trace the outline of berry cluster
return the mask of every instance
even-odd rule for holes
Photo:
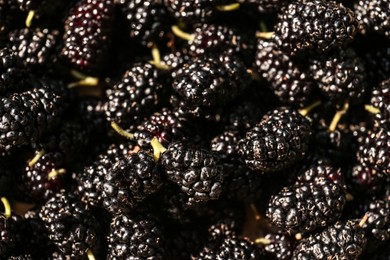
[[[388,259],[390,250],[390,2],[386,0],[144,0],[0,0],[0,259],[89,259],[217,260],[364,259]]]

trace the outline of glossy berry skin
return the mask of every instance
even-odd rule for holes
[[[130,67],[124,74],[121,79],[112,86],[106,91],[107,99],[104,108],[107,120],[116,123],[125,129],[129,127],[135,127],[143,118],[152,114],[154,109],[158,106],[160,101],[159,94],[163,87],[163,83],[160,72],[153,66],[147,63],[137,63]]]
[[[367,33],[371,31],[375,31],[385,35],[389,37],[390,35],[390,26],[389,22],[390,14],[390,2],[386,0],[375,0],[373,1],[363,0],[361,1],[357,1],[354,5],[355,12],[357,17],[361,24],[360,30],[363,34]]]
[[[383,183],[383,176],[375,175],[375,171],[368,167],[365,167],[359,164],[357,164],[351,169],[350,174],[347,179],[351,187],[349,190],[354,194],[358,195],[362,193],[367,194],[375,194],[379,192],[382,187]]]
[[[243,36],[233,29],[226,26],[217,25],[209,24],[204,24],[194,29],[196,30],[193,33],[193,40],[189,41],[189,53],[194,56],[201,56],[207,54],[215,54],[224,52],[228,50],[232,50],[234,54],[239,55],[246,51],[250,48],[248,44],[245,40]]]
[[[269,244],[264,245],[264,249],[269,257],[271,258],[269,259],[282,260],[287,260],[291,259],[293,252],[295,244],[293,239],[287,235],[282,233],[268,233],[264,238],[271,241],[270,242]]]
[[[314,0],[312,1],[302,1],[294,2],[287,6],[279,16],[279,20],[275,26],[274,31],[275,31],[274,38],[280,48],[291,54],[311,51],[320,52],[324,52],[341,47],[354,39],[355,35],[358,31],[358,23],[353,11],[333,1]]]
[[[270,221],[275,225],[291,234],[301,233],[304,234],[311,232],[317,228],[324,227],[337,221],[341,216],[342,211],[346,202],[343,189],[339,185],[327,180],[321,180],[308,183],[298,183],[288,187],[283,188],[278,194],[271,197],[266,214]]]
[[[164,238],[161,230],[159,226],[152,215],[132,214],[124,214],[114,217],[111,223],[109,233],[107,238],[108,244],[108,252],[107,259],[113,260],[122,259],[157,259],[155,260],[163,259],[164,251]]]
[[[172,74],[174,79],[173,86],[174,94],[171,99],[171,103],[174,107],[178,107],[183,114],[188,114],[196,117],[209,115],[211,111],[223,106],[235,96],[239,90],[238,83],[230,79],[229,71],[214,57],[199,57],[185,64]]]
[[[314,86],[314,82],[308,70],[302,66],[303,63],[295,59],[279,48],[275,41],[259,39],[257,44],[257,48],[255,62],[255,67],[258,73],[270,83],[269,86],[278,98],[283,104],[289,104],[297,106],[304,106],[310,97]]]
[[[169,26],[171,22],[171,18],[168,13],[164,5],[162,0],[115,0],[120,7],[121,11],[126,18],[130,37],[135,39],[143,45],[147,45],[149,42],[157,40],[165,34],[163,33],[169,30]]]
[[[105,177],[108,175],[111,170],[112,166],[125,158],[131,154],[134,149],[134,145],[133,142],[124,142],[119,144],[115,143],[110,145],[103,150],[91,164],[84,167],[81,171],[74,174],[73,177],[77,182],[77,191],[82,200],[89,205],[98,207],[102,207],[103,201],[103,185],[105,181]]]
[[[368,218],[366,222],[363,227],[368,232],[375,238],[381,241],[388,241],[390,238],[390,201],[387,199],[383,200],[373,200],[369,205],[367,210],[368,214]]]
[[[70,64],[73,68],[88,72],[94,72],[102,68],[105,60],[110,42],[114,9],[114,4],[112,0],[105,1],[91,0],[83,0],[78,2],[71,10],[65,22],[65,33],[63,38],[64,44],[61,53],[62,58]]]
[[[65,182],[63,177],[65,177],[60,174],[55,175],[57,176],[49,177],[52,172],[60,170],[56,164],[56,161],[52,153],[50,153],[42,156],[38,161],[38,162],[31,167],[27,166],[25,172],[22,177],[23,184],[24,188],[24,192],[26,192],[26,196],[32,199],[33,202],[37,203],[41,203],[46,201],[53,196],[64,186]]]
[[[218,199],[221,193],[223,178],[222,167],[219,163],[218,157],[213,153],[205,149],[200,149],[178,142],[174,142],[169,145],[167,150],[161,156],[160,162],[166,173],[169,180],[177,184],[188,197],[188,203],[189,205]]]
[[[334,257],[337,259],[357,259],[364,249],[367,241],[366,237],[362,228],[358,226],[358,220],[349,220],[345,222],[338,222],[317,233],[312,234],[301,240],[298,244],[296,249],[294,250],[293,259],[325,259]]]
[[[311,133],[311,127],[309,121],[293,109],[286,107],[281,107],[267,113],[257,125],[248,131],[243,139],[239,143],[239,148],[238,153],[250,169],[257,171],[262,172],[275,172],[283,169],[302,159],[305,155],[308,149],[309,140]]]
[[[13,254],[16,254],[20,249],[25,241],[23,241],[23,233],[22,235],[23,227],[23,218],[19,216],[15,215],[8,218],[4,218],[0,223],[0,257],[5,258]]]
[[[377,128],[379,129],[370,130],[367,132],[357,154],[358,161],[364,166],[370,167],[371,169],[375,170],[376,174],[381,175],[390,175],[390,138],[390,130],[385,128]]]
[[[67,101],[69,97],[69,93],[62,82],[52,80],[42,79],[30,82],[32,89],[21,93],[15,93],[7,97],[0,97],[0,114],[1,118],[0,125],[1,132],[0,137],[0,150],[5,151],[10,150],[36,140],[46,132],[56,126],[67,105]]]
[[[162,110],[151,115],[148,119],[138,126],[134,134],[135,138],[141,146],[149,145],[153,137],[157,137],[159,142],[164,146],[168,146],[173,141],[185,140],[189,138],[193,129],[189,119],[185,117],[180,115],[177,111],[173,111],[166,108],[163,108]]]
[[[388,129],[390,128],[390,124],[389,120],[390,116],[390,79],[383,81],[378,85],[380,86],[373,88],[371,95],[371,97],[370,104],[375,108],[379,110],[379,113],[375,114],[374,117],[374,127],[377,128],[377,127],[382,128]]]
[[[322,56],[312,58],[310,62],[310,69],[313,75],[314,80],[318,83],[319,88],[323,96],[337,105],[341,106],[348,100],[349,103],[355,103],[360,101],[364,95],[367,87],[365,71],[365,67],[362,60],[358,57],[356,52],[352,48],[348,48],[329,53]]]
[[[82,172],[76,175],[78,192],[84,201],[89,205],[95,206],[99,206],[103,204],[102,191],[102,186],[105,177],[108,173],[112,166],[112,161],[106,156],[101,155],[103,156],[99,156],[98,160],[91,165],[85,167]]]
[[[39,214],[45,225],[49,233],[49,237],[62,253],[71,258],[80,258],[85,255],[86,251],[89,249],[93,250],[97,245],[98,241],[96,233],[96,219],[87,208],[87,206],[78,199],[74,194],[70,194],[62,190],[45,203],[45,204],[41,209]]]
[[[102,195],[103,201],[103,207],[108,210],[112,214],[116,215],[130,210],[159,189],[162,184],[162,175],[157,166],[152,156],[145,152],[141,151],[137,153],[132,153],[129,157],[125,157],[116,163],[104,177],[104,182],[101,187],[103,191]]]
[[[208,0],[168,0],[164,0],[164,3],[168,9],[173,15],[177,20],[181,20],[190,22],[199,21],[203,22],[211,18],[215,13],[214,5],[216,1]]]
[[[218,224],[216,225],[212,225],[209,229],[209,240],[205,247],[200,251],[199,255],[193,258],[194,260],[211,259],[234,259],[251,260],[249,259],[259,260],[266,259],[261,249],[248,240],[237,235],[224,224]]]
[[[33,28],[27,28],[11,31],[8,35],[9,42],[8,45],[11,50],[15,52],[18,57],[23,61],[25,65],[31,68],[37,68],[35,69],[43,68],[47,65],[55,60],[56,56],[55,54],[57,50],[59,42],[60,32],[57,30],[51,30],[47,28],[38,28],[31,29]]]
[[[223,168],[224,179],[222,196],[237,201],[254,201],[259,198],[262,191],[262,175],[249,169],[245,164],[236,158],[237,154],[237,143],[239,139],[239,133],[235,131],[226,131],[212,139],[211,144],[211,150],[219,155]]]
[[[26,87],[26,80],[28,82],[29,74],[26,68],[23,64],[23,60],[19,58],[17,52],[13,51],[12,48],[4,48],[0,50],[0,94],[4,95],[4,94],[16,92],[21,90]]]

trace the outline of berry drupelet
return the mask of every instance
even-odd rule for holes
[[[249,43],[247,37],[238,33],[237,31],[232,28],[226,26],[211,24],[204,24],[195,28],[195,30],[192,35],[192,39],[188,43],[189,54],[193,56],[201,56],[207,54],[212,54],[221,53],[230,50],[237,55],[243,55],[245,56],[244,52],[251,52],[250,48],[252,47]]]
[[[94,216],[88,211],[87,206],[83,203],[73,194],[62,190],[45,203],[39,213],[41,218],[44,222],[45,226],[48,231],[50,240],[57,246],[61,253],[72,259],[79,259],[86,255],[87,250],[94,250],[97,245],[98,237],[97,239],[96,232],[97,224]]]
[[[101,155],[92,165],[86,167],[80,174],[76,174],[75,178],[76,178],[78,185],[78,193],[84,202],[89,205],[96,206],[101,206],[103,202],[102,193],[103,189],[102,186],[105,177],[108,173],[112,166],[111,160],[106,156]]]
[[[49,79],[41,79],[30,82],[32,89],[24,92],[11,94],[9,97],[0,97],[0,114],[1,118],[0,125],[0,150],[4,151],[19,147],[37,139],[58,124],[59,118],[66,108],[68,103],[69,93],[62,82]]]
[[[114,5],[113,0],[102,1],[94,0],[83,0],[76,3],[76,4],[71,10],[65,22],[65,33],[63,39],[63,47],[61,53],[61,57],[70,64],[73,68],[90,73],[95,72],[102,68],[105,60],[110,43],[114,10]]]
[[[390,17],[390,2],[386,0],[363,0],[355,2],[354,7],[357,18],[361,25],[360,30],[364,34],[371,31],[375,31],[383,34],[390,37],[390,25],[389,21]]]
[[[158,260],[163,259],[164,253],[164,238],[160,227],[153,215],[133,214],[134,215],[126,214],[122,214],[113,218],[107,239],[108,243],[108,251],[107,259],[154,259]]]
[[[363,229],[358,225],[358,221],[354,220],[349,220],[345,222],[338,222],[331,226],[329,226],[321,232],[315,233],[301,240],[294,251],[293,258],[298,260],[303,259],[357,259],[364,249],[367,241]]]
[[[150,154],[144,151],[138,151],[137,153],[133,153],[114,164],[113,166],[104,177],[104,181],[101,187],[102,189],[103,207],[112,214],[116,215],[130,210],[159,189],[163,183],[162,179],[162,175],[153,158]]]
[[[264,239],[266,242],[263,247],[267,255],[270,259],[281,260],[287,260],[292,259],[293,249],[294,251],[295,244],[293,239],[287,235],[280,232],[276,232],[278,233],[270,233],[265,236]]]
[[[23,60],[19,58],[17,52],[13,51],[12,48],[4,48],[0,50],[0,94],[4,95],[5,94],[19,91],[26,87],[26,81],[28,81],[29,74],[27,70],[23,64]]]
[[[354,40],[355,36],[358,31],[358,22],[353,11],[333,1],[315,0],[301,1],[293,2],[285,8],[279,16],[279,20],[275,26],[274,39],[280,48],[291,54],[295,54],[299,52],[315,51],[316,52],[324,52],[341,47]]]
[[[182,50],[174,51],[172,52],[167,54],[162,57],[162,61],[173,71],[179,69],[184,64],[189,62],[192,58],[192,56],[188,54],[188,50],[184,49],[180,49]]]
[[[209,228],[209,239],[208,243],[199,254],[199,255],[193,258],[194,260],[209,259],[228,259],[257,260],[266,259],[263,251],[247,239],[240,237],[230,230],[226,225],[221,224],[219,225],[214,225]]]
[[[305,234],[311,232],[317,228],[324,227],[337,221],[341,216],[342,211],[346,202],[344,191],[340,186],[328,180],[317,181],[313,181],[308,183],[297,183],[291,186],[283,188],[279,193],[271,197],[267,211],[267,216],[273,224],[290,234],[300,233]]]
[[[387,199],[383,200],[373,200],[368,206],[367,210],[368,218],[363,227],[366,231],[366,232],[370,234],[375,238],[381,241],[388,241],[390,238],[390,201]]]
[[[8,217],[1,216],[2,218],[0,222],[0,257],[4,259],[9,256],[14,255],[21,252],[20,248],[24,248],[24,238],[23,233],[24,221],[22,217],[17,215],[13,215]]]
[[[65,180],[63,174],[65,173],[65,169],[60,169],[56,163],[53,153],[48,154],[44,154],[35,164],[31,166],[27,166],[25,172],[21,175],[22,185],[22,190],[25,194],[26,198],[28,198],[32,201],[38,204],[47,201],[51,197],[55,195],[59,190],[65,186]]]
[[[311,127],[309,121],[295,110],[287,107],[281,107],[267,113],[257,125],[248,131],[243,139],[239,143],[239,148],[238,153],[250,169],[257,171],[262,172],[273,172],[285,169],[287,167],[304,158],[307,151],[311,132]]]
[[[231,95],[230,99],[236,98],[242,92],[246,91],[248,87],[252,81],[252,79],[248,71],[243,59],[240,55],[235,54],[233,50],[229,49],[223,52],[218,56],[218,60],[227,71],[228,72],[230,81],[235,82],[239,86],[238,93],[233,92],[229,94]]]
[[[218,199],[221,193],[222,189],[223,176],[222,167],[219,162],[218,156],[210,151],[205,149],[201,149],[178,142],[173,142],[168,147],[166,151],[161,155],[160,162],[166,173],[169,180],[180,186],[181,190],[188,195],[188,204],[190,205]]]
[[[114,164],[122,160],[131,154],[135,147],[134,142],[124,142],[119,144],[115,143],[110,145],[103,150],[89,165],[84,167],[84,169],[74,174],[73,177],[77,183],[77,191],[82,200],[89,205],[101,207],[103,200],[102,194],[103,190],[102,186],[106,177]]]
[[[249,202],[254,201],[259,198],[262,191],[262,175],[249,169],[244,163],[236,159],[237,153],[237,145],[239,138],[238,132],[234,131],[224,131],[223,133],[215,137],[211,142],[211,151],[217,153],[220,158],[223,169],[224,180],[223,183],[223,191],[221,196],[234,200],[241,201],[247,201]]]
[[[345,180],[344,175],[340,168],[338,168],[332,165],[329,160],[325,159],[324,160],[318,159],[312,159],[304,167],[298,175],[296,179],[297,183],[301,183],[320,182],[324,180],[328,180],[335,184],[339,185],[341,187],[345,188]]]
[[[41,68],[42,69],[49,64],[51,64],[55,59],[57,50],[59,43],[60,32],[57,30],[51,30],[47,28],[42,28],[38,27],[33,29],[29,28],[20,29],[12,31],[8,34],[8,46],[24,63],[27,66],[31,69],[33,68],[37,69]]]
[[[137,63],[127,70],[120,80],[106,91],[107,101],[104,108],[106,115],[108,121],[117,123],[123,128],[134,128],[142,121],[144,117],[151,115],[161,102],[161,93],[164,81],[163,76],[153,65],[146,63]]]
[[[217,109],[223,106],[239,93],[241,86],[238,85],[238,82],[233,81],[228,69],[214,57],[198,57],[185,64],[172,74],[174,79],[173,84],[174,95],[171,98],[171,102],[174,107],[178,107],[180,112],[195,116],[206,116],[210,114],[210,111]]]
[[[211,150],[219,154],[222,159],[234,159],[237,154],[237,144],[239,140],[241,134],[237,131],[230,130],[227,130],[212,139],[210,144]]]
[[[316,81],[321,92],[324,97],[329,100],[330,100],[340,107],[347,100],[351,103],[358,102],[364,95],[366,88],[366,84],[365,67],[363,62],[352,48],[342,49],[317,57],[310,59],[310,67],[313,77]]]
[[[170,110],[168,108],[164,108],[160,111],[156,112],[141,124],[139,125],[134,133],[135,138],[141,146],[149,145],[153,137],[157,137],[158,141],[164,146],[166,146],[170,143],[174,141],[180,141],[188,139],[191,135],[193,129],[189,119],[185,117],[176,112],[178,111]]]
[[[216,7],[218,3],[223,3],[223,0],[214,1],[210,0],[164,0],[164,3],[168,9],[177,20],[191,23],[198,22],[204,22],[211,19],[215,15],[217,11]]]
[[[389,129],[390,128],[390,124],[389,120],[390,116],[390,79],[383,81],[378,85],[380,86],[373,88],[372,92],[371,93],[371,97],[370,104],[375,108],[379,110],[379,112],[374,115],[374,127],[380,127]]]
[[[259,74],[267,80],[271,89],[283,104],[288,104],[302,106],[306,104],[311,95],[314,83],[309,71],[301,65],[302,63],[287,54],[278,47],[274,41],[258,39],[257,50],[255,61],[255,67]]]
[[[169,25],[172,21],[170,16],[164,5],[162,0],[142,0],[115,0],[120,7],[122,12],[126,18],[130,37],[138,40],[141,44],[146,45],[152,41],[155,41],[162,37],[168,29]]]
[[[376,174],[381,175],[390,175],[390,129],[382,128],[377,128],[379,129],[369,130],[367,132],[357,154],[358,161],[363,165],[375,170]]]
[[[358,196],[362,194],[368,194],[373,195],[379,192],[383,185],[383,176],[375,175],[375,171],[368,167],[365,167],[359,164],[353,166],[351,170],[348,173],[347,182],[349,187],[349,191],[353,194]]]

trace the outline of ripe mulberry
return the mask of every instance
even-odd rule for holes
[[[168,179],[180,186],[181,190],[188,195],[188,202],[190,205],[211,200],[215,200],[219,198],[222,190],[223,175],[222,171],[222,167],[219,163],[218,156],[211,152],[205,149],[200,149],[178,142],[174,142],[169,145],[167,150],[161,155],[161,163],[167,175]]]
[[[285,107],[281,107],[267,113],[258,124],[247,132],[245,136],[239,143],[239,148],[238,152],[249,168],[256,171],[265,172],[273,172],[282,170],[300,160],[303,159],[307,151],[311,132],[311,127],[308,120],[293,109]]]
[[[274,31],[275,31],[274,38],[280,49],[286,50],[287,53],[295,54],[299,52],[305,52],[309,51],[324,52],[341,47],[354,40],[355,36],[358,31],[358,22],[353,11],[333,1],[315,0],[311,1],[298,1],[292,3],[285,8],[279,16],[279,20],[275,26]]]

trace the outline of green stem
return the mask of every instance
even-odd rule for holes
[[[365,110],[373,114],[377,114],[380,113],[380,110],[377,108],[371,105],[365,105],[364,108],[365,106]]]
[[[187,32],[182,31],[179,27],[180,26],[174,25],[171,28],[172,32],[177,36],[180,38],[181,38],[187,41],[193,41],[194,39],[194,35],[186,33]]]
[[[58,176],[62,175],[66,173],[66,170],[65,169],[61,169],[57,170],[53,169],[53,170],[49,172],[48,177],[49,180],[51,180],[57,177]]]
[[[31,27],[31,24],[33,19],[35,15],[35,10],[33,10],[29,11],[29,12],[26,19],[25,24],[27,28]]]
[[[331,123],[329,127],[329,131],[331,132],[335,131],[336,127],[337,127],[338,123],[342,117],[347,111],[349,107],[349,103],[347,102],[346,101],[341,110],[337,111],[334,117],[333,118]]]
[[[151,54],[152,52],[153,61],[150,61],[150,64],[154,65],[157,69],[166,70],[172,69],[170,67],[165,64],[161,61],[161,57],[160,52],[158,47],[154,42],[152,48]]]
[[[273,34],[274,36],[274,32],[258,32],[257,34],[256,32],[256,37],[265,39],[269,39],[272,38]]]
[[[128,139],[134,139],[134,135],[133,134],[126,131],[120,127],[117,123],[113,122],[112,121],[111,126],[119,135],[120,135]]]
[[[160,158],[162,153],[163,153],[167,150],[159,141],[157,137],[153,137],[152,141],[151,139],[151,144],[153,148],[153,156],[155,161],[157,162]]]
[[[309,112],[310,114],[310,111],[321,104],[321,101],[317,101],[313,103],[307,107],[304,108],[299,110],[299,112],[302,116],[306,116]]]
[[[4,215],[6,219],[10,218],[11,216],[11,207],[9,202],[7,198],[3,197],[1,197],[1,202],[2,202],[5,209]]]
[[[272,241],[270,239],[264,238],[259,238],[255,239],[255,244],[267,245],[271,244]]]
[[[232,3],[234,4],[222,5],[216,7],[216,8],[218,11],[227,12],[234,11],[240,8],[240,4],[238,3]]]
[[[88,249],[87,254],[88,260],[95,260],[95,257],[91,249]]]
[[[33,159],[28,162],[28,165],[30,168],[34,166],[43,155],[45,154],[45,150],[43,149],[39,151],[38,154],[35,155]]]

